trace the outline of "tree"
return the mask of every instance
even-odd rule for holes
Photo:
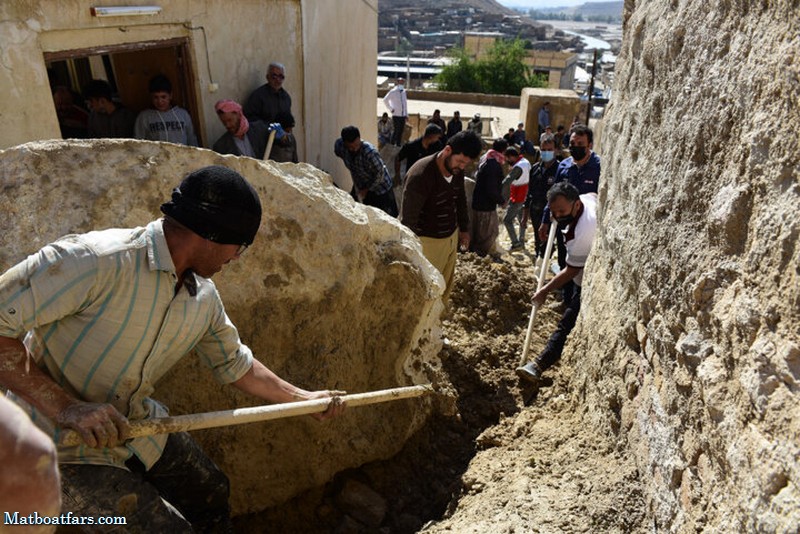
[[[455,60],[452,64],[445,66],[435,80],[443,91],[519,95],[524,87],[547,87],[547,81],[544,76],[533,74],[531,68],[523,62],[527,54],[524,41],[518,38],[512,41],[496,41],[483,59],[472,60],[462,48],[453,49],[449,55]]]

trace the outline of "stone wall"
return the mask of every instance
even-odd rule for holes
[[[265,211],[256,241],[239,260],[227,265],[214,279],[241,338],[266,365],[296,385],[310,389],[340,389],[355,393],[431,381],[441,345],[438,324],[444,279],[422,256],[418,239],[395,220],[378,211],[353,202],[347,194],[333,186],[329,176],[308,165],[279,164],[164,143],[107,140],[94,142],[62,141],[31,143],[0,152],[0,172],[3,246],[0,250],[0,273],[60,235],[104,228],[140,226],[161,215],[158,208],[186,173],[209,164],[224,164],[240,172],[256,186]],[[337,420],[321,423],[305,417],[196,432],[198,439],[231,479],[234,513],[255,511],[284,501],[303,490],[322,485],[338,471],[394,455],[429,415],[429,403],[418,399],[354,408]],[[193,355],[187,356],[160,384],[154,397],[165,402],[173,415],[229,409],[233,407],[264,404],[228,386],[219,386]]]
[[[661,532],[795,532],[800,521],[800,221],[800,142],[796,126],[800,121],[800,6],[797,1],[754,2],[727,0],[706,2],[625,0],[625,34],[612,101],[603,132],[604,158],[600,193],[602,226],[585,277],[584,307],[569,358],[583,362],[575,367],[588,420],[617,437],[619,451],[636,457],[654,530]]]

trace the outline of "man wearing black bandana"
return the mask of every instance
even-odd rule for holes
[[[219,294],[209,278],[246,251],[257,235],[263,211],[256,190],[238,173],[223,166],[209,166],[190,173],[173,192],[171,200],[160,207],[165,217],[138,228],[105,230],[64,237],[43,248],[0,276],[0,390],[7,388],[36,421],[54,434],[65,427],[77,431],[85,443],[78,446],[58,446],[64,512],[82,516],[125,516],[128,530],[140,532],[231,532],[228,479],[186,432],[128,439],[129,422],[167,415],[165,407],[150,397],[158,380],[189,352],[194,352],[221,384],[229,384],[256,397],[276,403],[334,397],[343,392],[303,390],[280,378],[252,355],[225,312]],[[338,415],[344,408],[336,397],[320,419]]]
[[[597,226],[597,195],[593,193],[579,194],[577,188],[563,181],[553,185],[546,195],[554,219],[564,228],[563,232],[566,249],[565,267],[532,297],[534,304],[541,306],[549,293],[572,283],[573,287],[565,297],[566,307],[556,330],[549,339],[544,349],[535,360],[517,369],[517,373],[522,379],[537,384],[543,372],[555,363],[560,357],[567,338],[574,326],[580,309],[583,269],[590,253]]]

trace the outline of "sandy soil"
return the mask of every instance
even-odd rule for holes
[[[339,474],[332,483],[299,497],[285,506],[236,520],[243,531],[334,533],[547,532],[644,532],[644,508],[633,462],[619,455],[622,445],[587,430],[570,381],[571,367],[580,357],[569,357],[546,373],[546,379],[538,390],[520,386],[514,370],[518,363],[529,312],[529,299],[536,286],[530,255],[526,251],[503,254],[504,263],[495,263],[468,253],[460,256],[450,310],[442,325],[449,342],[441,353],[444,368],[458,394],[459,416],[436,416],[410,440],[397,457]],[[541,349],[560,315],[549,307],[542,310],[535,325],[531,356]],[[507,246],[507,238],[501,235],[501,245]]]

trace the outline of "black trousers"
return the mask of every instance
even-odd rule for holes
[[[369,190],[363,200],[364,204],[380,209],[393,217],[398,217],[399,212],[394,193],[392,188],[385,193],[381,194],[377,194]]]
[[[394,129],[392,139],[392,143],[397,146],[401,146],[406,120],[407,122],[407,117],[392,116]]]
[[[555,331],[550,337],[543,351],[536,359],[537,366],[543,371],[550,367],[560,359],[566,341],[569,334],[574,327],[580,310],[581,298],[581,287],[574,284],[572,284],[571,294],[568,295],[565,290],[564,300],[566,304],[566,308],[559,322]]]
[[[197,442],[186,433],[170,434],[162,457],[147,471],[135,455],[125,463],[130,471],[110,466],[66,464],[60,466],[62,481],[62,513],[72,512],[76,515],[94,517],[125,516],[126,525],[84,525],[80,530],[84,532],[138,532],[175,534],[197,532],[224,533],[233,531],[230,519],[228,478],[202,450]]]

